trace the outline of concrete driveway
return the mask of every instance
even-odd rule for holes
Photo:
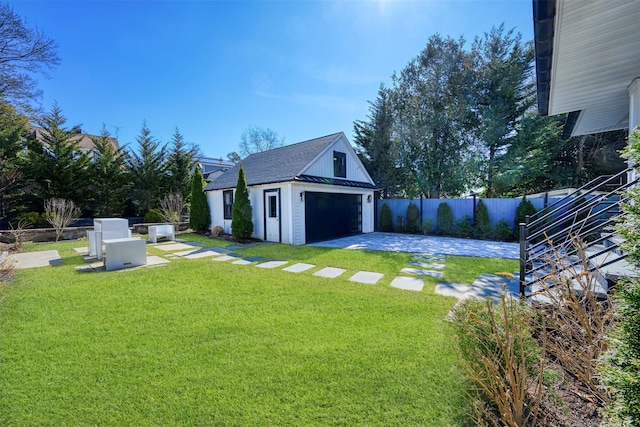
[[[421,254],[450,255],[497,258],[519,259],[519,243],[500,242],[432,236],[391,233],[374,232],[309,244],[312,246],[368,250],[377,250],[393,252],[403,252]]]

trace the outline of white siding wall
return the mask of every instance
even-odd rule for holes
[[[310,167],[303,171],[303,174],[315,176],[327,177],[334,178],[334,173],[333,150],[346,153],[346,167],[347,177],[344,179],[363,182],[370,182],[366,173],[360,166],[360,164],[352,148],[347,146],[350,143],[344,138],[340,138],[318,159],[310,165]]]
[[[231,220],[224,220],[223,190],[215,190],[213,191],[207,191],[206,193],[207,201],[209,206],[211,221],[211,229],[215,226],[219,226],[223,227],[225,233],[231,233]],[[235,196],[235,189],[234,194]]]
[[[362,194],[362,233],[374,232],[374,202],[367,202],[367,195],[373,197],[373,190],[348,187],[295,182],[297,183],[283,183],[249,187],[249,197],[252,208],[254,223],[254,238],[265,239],[264,220],[264,190],[280,188],[281,218],[281,242],[287,244],[300,245],[305,244],[305,204],[300,199],[300,192],[304,191],[349,194]],[[211,216],[211,226],[219,225],[224,228],[225,233],[231,233],[231,220],[223,220],[224,212],[222,190],[207,191],[207,200],[209,204]]]

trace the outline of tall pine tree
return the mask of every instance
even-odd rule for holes
[[[0,219],[8,217],[16,201],[16,197],[20,186],[22,174],[19,167],[18,155],[22,150],[22,139],[26,132],[27,119],[8,103],[0,102]]]
[[[100,136],[91,138],[95,146],[92,161],[89,167],[89,173],[91,185],[91,206],[94,216],[105,217],[113,217],[122,215],[126,207],[130,188],[130,179],[126,164],[126,154],[123,147],[117,147],[117,142],[103,126]]]
[[[90,161],[88,155],[79,149],[79,140],[73,138],[77,133],[64,127],[66,119],[58,105],[54,104],[50,112],[45,115],[38,123],[42,127],[36,131],[36,135],[27,140],[27,150],[23,166],[24,175],[28,180],[35,209],[42,211],[44,200],[55,198],[71,200],[84,212],[88,209],[87,201],[88,197],[88,167]]]
[[[210,225],[210,212],[205,193],[204,192],[204,181],[198,168],[196,168],[192,175],[190,213],[189,220],[190,228],[197,231],[203,231],[209,229]]]
[[[484,180],[487,197],[494,197],[496,180],[503,164],[502,157],[511,144],[516,134],[516,126],[526,111],[531,108],[535,100],[535,92],[531,73],[534,56],[533,43],[522,43],[520,33],[514,34],[514,30],[505,31],[503,24],[473,41],[472,53],[475,63],[475,87],[473,93],[475,97],[475,109],[479,116],[476,132],[486,151]]]
[[[184,201],[188,202],[190,194],[191,184],[191,173],[195,166],[198,150],[196,146],[187,144],[183,136],[176,127],[169,146],[166,159],[167,181],[168,191],[172,193],[178,193],[182,194]]]
[[[133,186],[131,194],[131,198],[137,214],[144,215],[150,208],[158,207],[158,201],[168,192],[164,185],[167,176],[165,159],[166,155],[166,148],[159,143],[152,135],[145,121],[137,138],[138,152],[134,152],[130,151],[128,155],[128,164],[132,179]]]
[[[231,227],[233,236],[239,239],[245,239],[251,237],[254,227],[252,220],[252,210],[247,189],[245,176],[242,163],[240,163],[234,201],[232,207],[232,222]]]

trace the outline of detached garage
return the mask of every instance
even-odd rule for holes
[[[374,206],[373,199],[374,183],[343,133],[330,135],[251,155],[242,161],[253,212],[254,232],[253,237],[264,240],[298,245],[361,233],[372,232],[374,228]],[[227,234],[231,232],[231,208],[238,176],[239,164],[206,185],[205,189],[210,209],[212,226],[221,225]]]

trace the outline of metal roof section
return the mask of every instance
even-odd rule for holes
[[[295,179],[299,181],[314,183],[351,187],[365,188],[372,189],[376,189],[376,186],[366,182],[353,181],[344,179],[334,178],[322,177],[307,175],[301,175]]]
[[[571,134],[574,136],[628,128],[629,100],[628,87],[636,77],[640,77],[640,2],[636,0],[601,1],[597,0],[533,0],[535,42],[536,46],[536,70],[538,81],[538,107],[541,115],[553,115],[565,113],[573,113],[571,120],[575,122]]]

